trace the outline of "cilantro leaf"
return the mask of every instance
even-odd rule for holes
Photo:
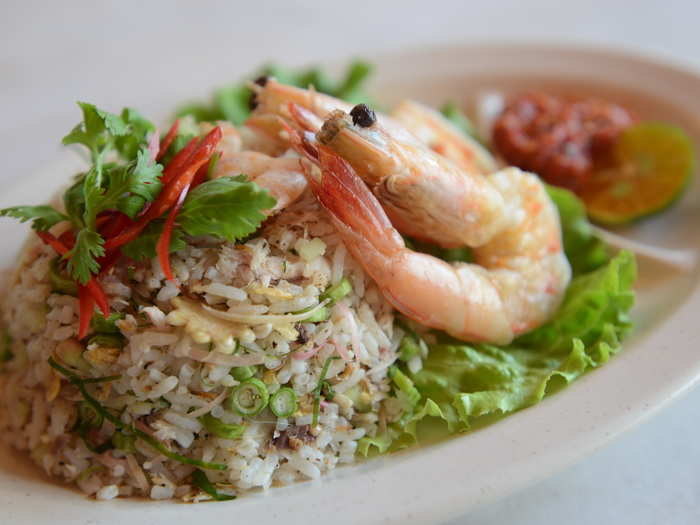
[[[71,276],[79,282],[83,284],[88,282],[92,274],[97,273],[100,267],[96,259],[104,255],[104,239],[96,232],[88,228],[84,228],[78,233],[74,248],[69,252],[68,257],[69,257],[67,266]]]
[[[83,188],[85,176],[85,174],[81,174],[76,179],[73,185],[67,189],[63,196],[63,201],[66,212],[74,223],[79,226],[83,224],[83,218],[85,211],[85,200]]]
[[[141,197],[149,202],[154,200],[156,196],[160,193],[162,186],[160,179],[163,170],[163,166],[155,162],[150,155],[147,148],[143,148],[137,152],[137,161],[129,171],[128,191]]]
[[[128,133],[115,137],[115,147],[124,159],[129,160],[135,158],[140,151],[143,144],[147,143],[149,133],[155,132],[155,126],[148,120],[142,116],[139,112],[132,108],[124,108],[120,114],[121,119],[128,127]]]
[[[91,151],[93,162],[97,163],[101,162],[101,157],[104,152],[111,144],[115,136],[120,136],[128,134],[128,126],[119,116],[97,108],[95,105],[83,102],[78,102],[83,114],[83,122],[79,123],[62,141],[63,145],[76,144],[83,144]]]
[[[253,182],[248,181],[244,174],[236,177],[223,177],[208,181],[195,188],[188,196],[178,217],[178,222],[186,233],[193,236],[202,235],[211,235],[230,241],[234,241],[255,232],[266,216],[262,211],[274,207],[276,200],[266,191]]]
[[[127,256],[135,260],[143,260],[150,259],[156,256],[156,246],[164,227],[164,221],[155,221],[150,223],[139,236],[139,237],[132,241],[122,247],[122,253]],[[182,250],[186,247],[182,231],[176,228],[172,231],[170,243],[170,253]]]
[[[23,222],[32,221],[32,229],[39,231],[46,231],[56,224],[69,219],[67,216],[59,212],[51,206],[42,205],[40,206],[19,206],[2,209],[0,209],[0,216],[4,216],[16,218]]]

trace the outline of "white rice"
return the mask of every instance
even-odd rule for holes
[[[231,494],[319,477],[339,464],[353,462],[359,438],[377,433],[380,406],[389,393],[388,367],[395,359],[400,334],[394,327],[392,310],[358,264],[354,262],[312,197],[308,196],[273,218],[257,236],[240,245],[189,238],[187,248],[171,256],[178,283],[166,282],[157,261],[137,263],[122,261],[102,281],[112,309],[125,315],[118,325],[126,343],[122,349],[109,351],[92,344],[83,354],[87,367],[79,373],[84,377],[119,375],[120,379],[88,387],[93,396],[126,423],[132,423],[184,457],[227,465],[225,471],[207,471],[207,475],[222,493]],[[210,499],[191,483],[194,467],[165,457],[138,439],[135,453],[114,449],[99,453],[91,452],[74,430],[81,394],[47,365],[48,357],[60,355],[59,345],[74,345],[77,331],[77,299],[51,292],[47,275],[53,251],[37,242],[30,242],[5,295],[1,318],[13,339],[14,358],[5,364],[0,379],[0,432],[6,441],[25,451],[50,474],[76,483],[83,491],[100,499],[137,495],[158,499],[179,498],[189,502]],[[238,383],[229,372],[241,364],[258,364],[258,375],[272,393],[282,386],[293,388],[300,402],[296,414],[279,419],[268,409],[250,419],[227,409],[228,392]],[[314,324],[298,312],[319,308],[322,291],[347,276],[354,290],[334,307],[329,320]],[[338,395],[322,402],[317,426],[312,426],[313,395],[326,359],[336,356],[343,358],[331,361],[327,378]],[[223,439],[207,432],[199,418],[208,414],[228,424],[245,424],[245,433],[239,439]],[[370,412],[358,413],[348,395],[355,389],[370,398]],[[100,441],[108,439],[115,429],[107,422],[97,433]]]

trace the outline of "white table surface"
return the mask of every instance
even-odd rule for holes
[[[458,41],[517,40],[611,45],[649,53],[700,68],[700,4],[697,0],[635,1],[612,0],[571,3],[558,0],[454,2],[427,1],[279,2],[250,1],[210,2],[203,1],[33,2],[0,0],[0,182],[7,184],[48,163],[57,150],[59,138],[79,119],[74,100],[89,100],[111,108],[132,105],[163,111],[176,101],[210,92],[210,86],[230,82],[268,58],[287,64],[351,56],[371,57],[376,52],[444,44]],[[621,525],[700,524],[700,391],[695,391],[656,417],[575,466],[543,482],[455,520],[451,524],[516,524],[565,523],[572,525],[607,522]]]

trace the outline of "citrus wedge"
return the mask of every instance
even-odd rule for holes
[[[580,194],[590,218],[597,222],[607,224],[623,224],[663,210],[671,204],[681,195],[693,172],[695,161],[694,147],[689,137],[679,128],[668,124],[649,122],[628,127],[620,136],[614,147],[615,166],[596,172],[585,184]]]

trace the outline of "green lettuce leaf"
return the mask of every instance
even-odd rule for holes
[[[589,370],[603,364],[620,349],[620,341],[631,327],[628,312],[635,300],[631,288],[636,276],[635,258],[630,252],[622,251],[596,270],[579,276],[572,281],[559,312],[549,323],[503,347],[454,343],[432,345],[420,371],[412,374],[401,361],[396,366],[401,375],[393,372],[395,395],[399,398],[410,396],[411,402],[399,421],[388,425],[384,433],[363,438],[358,445],[358,454],[365,455],[397,450],[416,443],[419,433],[439,421],[449,433],[465,431],[475,424],[481,424],[537,403],[546,395],[561,388]],[[415,390],[421,398],[416,401]]]

